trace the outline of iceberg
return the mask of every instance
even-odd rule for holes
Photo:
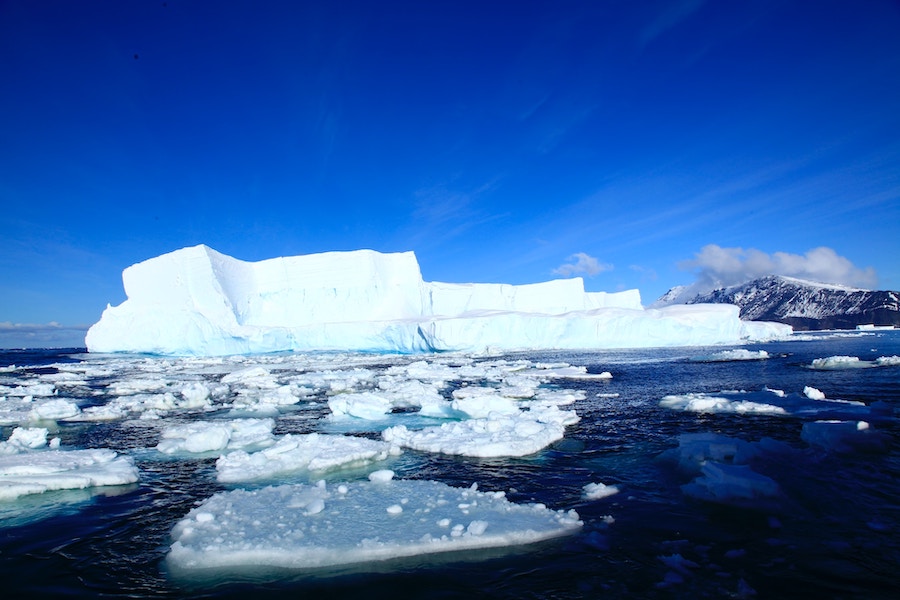
[[[791,329],[783,324],[740,321],[736,305],[678,305],[656,309],[643,309],[638,289],[615,293],[585,292],[582,278],[562,279],[526,285],[424,282],[414,252],[384,253],[368,250],[323,253],[245,262],[200,245],[177,250],[130,266],[122,274],[127,299],[119,306],[108,306],[85,336],[89,352],[135,352],[167,355],[208,356],[293,351],[374,351],[378,352],[499,351],[542,349],[593,349],[728,344],[775,339],[790,335]]]

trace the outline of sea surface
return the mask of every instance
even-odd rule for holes
[[[865,361],[900,355],[900,331],[810,333],[791,340],[745,346],[751,352],[765,351],[769,357],[760,360],[704,361],[723,347],[585,352],[545,352],[459,358],[459,364],[554,363],[586,367],[589,373],[610,372],[612,379],[554,381],[545,385],[584,392],[572,406],[581,421],[567,427],[564,439],[529,457],[493,459],[469,458],[406,450],[387,465],[399,478],[436,480],[453,486],[505,491],[509,501],[576,510],[584,524],[579,533],[530,546],[387,561],[355,568],[233,576],[225,573],[199,580],[171,577],[165,563],[174,524],[215,492],[231,489],[215,480],[215,457],[171,458],[154,451],[163,423],[202,418],[190,409],[157,410],[106,422],[61,422],[50,432],[67,448],[110,448],[135,458],[141,481],[129,486],[40,494],[0,503],[0,593],[5,598],[45,597],[50,598],[301,598],[900,598],[900,366],[830,369],[811,369],[814,359],[848,355]],[[18,385],[53,382],[59,394],[86,409],[132,393],[159,394],[146,382],[200,381],[214,387],[229,369],[247,368],[249,363],[136,356],[99,356],[71,350],[0,351],[0,384],[8,390]],[[690,412],[659,406],[665,395],[767,389],[797,394],[814,387],[830,399],[860,402],[877,408],[867,422],[878,443],[813,446],[801,437],[802,429],[815,415]],[[693,497],[683,488],[698,475],[683,471],[671,457],[685,433],[712,433],[749,443],[769,439],[781,442],[749,463],[753,471],[778,483],[778,492],[756,499],[718,501]],[[282,379],[303,370],[379,372],[431,356],[321,355],[296,363],[291,356],[266,356],[265,363]],[[327,431],[326,392],[313,390],[303,405],[281,411],[275,433]],[[594,500],[584,498],[584,485],[596,482],[618,487],[618,494]],[[329,481],[366,477],[363,470],[329,473]],[[14,425],[0,427],[0,441],[9,438]]]

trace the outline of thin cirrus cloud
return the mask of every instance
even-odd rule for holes
[[[569,277],[575,275],[581,275],[594,276],[603,272],[612,270],[614,267],[612,264],[602,263],[596,258],[582,252],[571,255],[567,260],[570,262],[564,263],[552,271],[555,274],[565,277]]]
[[[705,245],[691,260],[682,261],[678,266],[684,270],[696,270],[697,278],[690,287],[697,294],[721,287],[740,284],[750,280],[768,275],[781,275],[823,283],[860,287],[870,287],[877,284],[877,275],[872,267],[861,268],[854,265],[850,260],[828,247],[813,248],[802,255],[784,252],[767,253],[754,248],[722,247],[715,244]]]

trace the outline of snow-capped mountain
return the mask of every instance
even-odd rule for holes
[[[673,288],[657,301],[658,305],[670,304],[674,301],[687,304],[708,303],[725,303],[739,306],[741,319],[757,321],[774,321],[789,324],[796,330],[841,329],[852,329],[859,325],[867,324],[900,326],[900,291],[872,291],[830,284],[824,284],[787,277],[774,275],[760,278],[738,285],[721,288],[688,298],[683,298],[684,287]]]

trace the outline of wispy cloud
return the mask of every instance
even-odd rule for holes
[[[633,264],[629,266],[629,269],[639,274],[642,281],[657,281],[658,276],[655,270],[651,268],[640,265]]]
[[[602,263],[596,258],[582,252],[571,255],[567,260],[570,261],[551,271],[555,274],[567,277],[574,275],[581,275],[594,276],[603,272],[612,270],[614,266],[608,263]]]
[[[498,176],[474,188],[462,187],[444,183],[415,191],[414,203],[410,221],[410,230],[403,234],[404,243],[418,249],[441,242],[447,241],[462,235],[472,228],[488,223],[503,216],[485,210],[483,199],[495,190],[503,176]]]
[[[0,322],[0,348],[64,348],[84,347],[85,335],[89,326],[83,325],[65,326],[55,322],[44,324],[14,323],[8,322]]]
[[[670,4],[668,8],[662,12],[641,32],[639,40],[641,46],[645,46],[664,33],[688,18],[706,3],[706,0],[680,0]]]
[[[877,283],[877,275],[872,267],[861,268],[856,266],[847,258],[839,255],[830,247],[816,247],[802,255],[783,252],[768,253],[752,248],[729,247],[724,248],[714,244],[704,246],[692,259],[680,262],[678,266],[684,270],[696,270],[697,279],[689,288],[692,293],[700,293],[721,287],[739,284],[752,279],[768,275],[784,275],[824,283],[839,284],[851,286],[870,287]]]

